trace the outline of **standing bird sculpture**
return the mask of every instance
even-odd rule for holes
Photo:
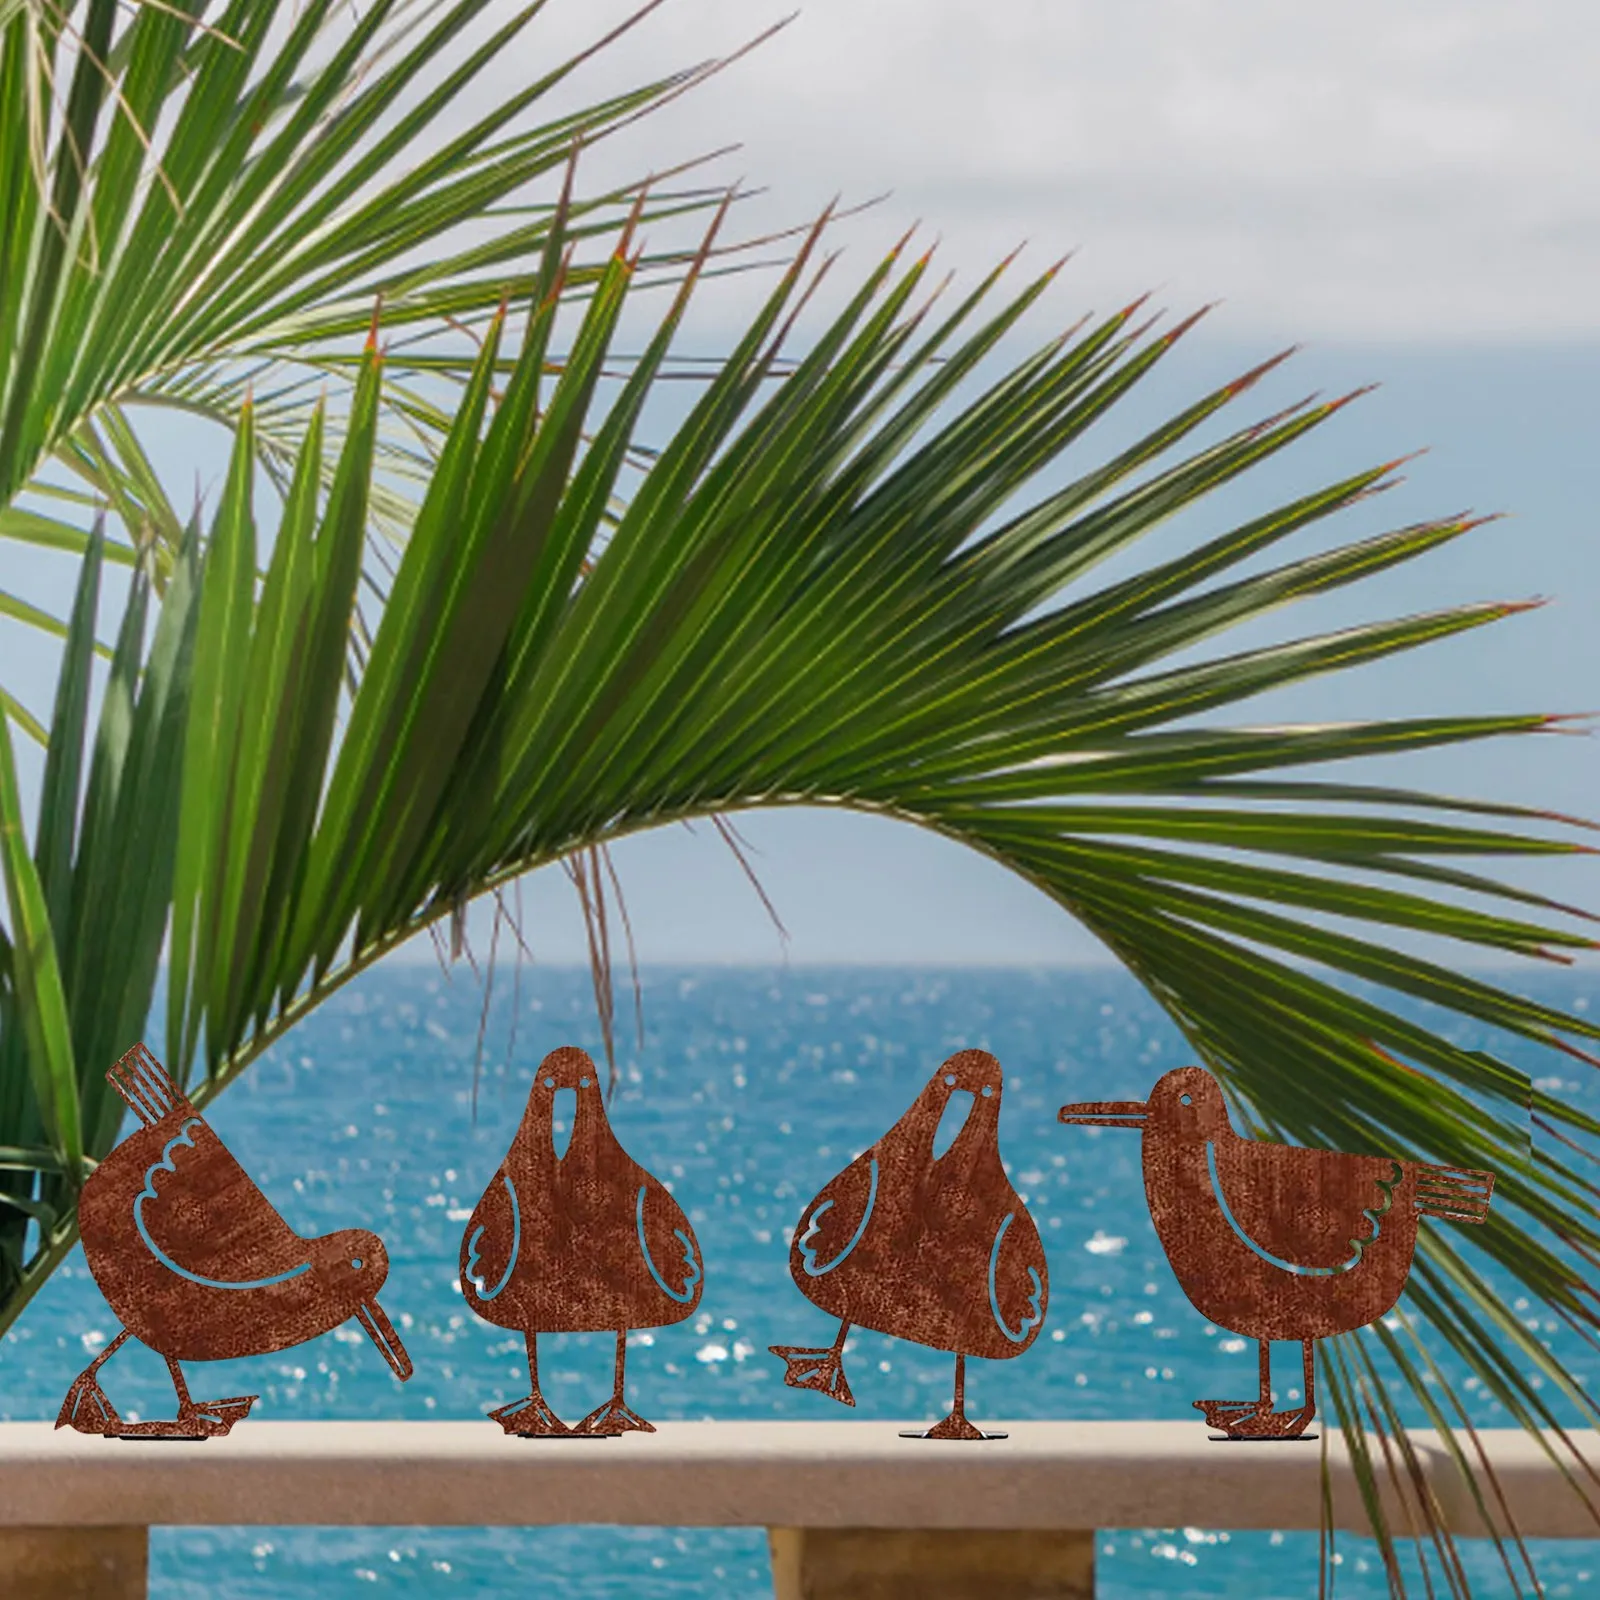
[[[401,1381],[409,1379],[413,1367],[397,1333],[375,1300],[389,1271],[385,1248],[375,1233],[349,1229],[309,1240],[296,1235],[149,1051],[139,1044],[121,1058],[107,1078],[142,1124],[97,1166],[80,1192],[80,1230],[88,1265],[123,1328],[70,1387],[56,1423],[82,1432],[129,1438],[205,1439],[225,1434],[248,1414],[256,1395],[198,1402],[191,1398],[179,1362],[238,1358],[282,1350],[323,1334],[354,1316]],[[174,1419],[125,1423],[99,1384],[99,1369],[132,1335],[164,1357],[177,1395],[179,1411]]]
[[[980,1049],[951,1055],[896,1124],[825,1186],[802,1212],[791,1245],[790,1274],[807,1298],[841,1323],[831,1348],[769,1347],[786,1362],[785,1382],[792,1387],[817,1390],[846,1405],[856,1404],[843,1369],[843,1342],[854,1325],[955,1354],[954,1404],[947,1418],[917,1437],[974,1440],[1004,1436],[984,1433],[965,1416],[965,1363],[968,1356],[1002,1360],[1018,1356],[1032,1344],[1044,1322],[1048,1291],[1046,1262],[1038,1231],[1003,1169],[997,1142],[1003,1075],[997,1059]],[[966,1119],[941,1155],[934,1152],[941,1121],[966,1106]]]
[[[1197,1400],[1193,1404],[1228,1440],[1301,1438],[1315,1414],[1314,1342],[1368,1325],[1394,1307],[1408,1279],[1421,1216],[1481,1225],[1488,1215],[1494,1180],[1490,1173],[1376,1156],[1343,1154],[1244,1138],[1233,1131],[1220,1087],[1208,1070],[1192,1065],[1163,1075],[1146,1102],[1089,1102],[1062,1107],[1062,1123],[1142,1129],[1145,1192],[1158,1236],[1187,1299],[1212,1323],[1259,1343],[1259,1393],[1246,1400]],[[1301,1347],[1304,1401],[1299,1407],[1274,1411],[1270,1380],[1270,1343],[1274,1340],[1296,1341]]]
[[[537,1071],[526,1109],[508,1152],[466,1225],[460,1253],[460,1281],[467,1304],[484,1320],[525,1334],[531,1393],[490,1413],[508,1434],[529,1437],[608,1436],[655,1429],[624,1402],[627,1330],[674,1324],[692,1315],[699,1303],[704,1279],[699,1248],[687,1217],[664,1185],[627,1155],[610,1127],[594,1062],[580,1049],[562,1046],[546,1056]],[[613,1395],[574,1427],[562,1422],[542,1396],[537,1365],[538,1333],[612,1330],[616,1335]],[[556,1097],[565,1090],[573,1096],[569,1138],[560,1149],[555,1128]]]

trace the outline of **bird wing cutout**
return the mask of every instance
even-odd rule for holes
[[[1019,1209],[1007,1212],[997,1228],[989,1258],[988,1283],[990,1310],[1000,1330],[1009,1341],[1020,1346],[1027,1343],[1044,1319],[1047,1300],[1046,1262],[1038,1233],[1027,1213]]]
[[[310,1269],[306,1244],[279,1215],[202,1118],[186,1117],[176,1133],[164,1141],[160,1155],[149,1165],[132,1203],[134,1225],[142,1243],[160,1264],[183,1279],[216,1289],[258,1289],[299,1276]]]
[[[703,1277],[697,1242],[681,1207],[661,1185],[647,1182],[639,1185],[635,1206],[636,1233],[643,1258],[655,1284],[674,1302],[691,1309],[699,1295]]]
[[[1261,1257],[1287,1270],[1305,1273],[1335,1273],[1356,1265],[1363,1247],[1377,1238],[1405,1169],[1391,1158],[1351,1155],[1237,1138],[1207,1147],[1212,1183],[1222,1210],[1236,1231]]]
[[[876,1155],[869,1155],[854,1162],[825,1186],[802,1215],[795,1237],[803,1271],[810,1277],[822,1277],[848,1258],[864,1235],[878,1198],[879,1166]]]
[[[463,1239],[460,1275],[464,1290],[485,1301],[495,1299],[509,1283],[519,1255],[521,1240],[521,1210],[518,1195],[510,1175],[502,1170],[483,1195],[469,1220]]]

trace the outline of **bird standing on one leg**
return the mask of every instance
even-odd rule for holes
[[[986,1051],[965,1050],[948,1059],[897,1123],[820,1191],[800,1216],[791,1247],[791,1275],[807,1298],[841,1322],[831,1348],[769,1347],[786,1362],[785,1382],[792,1387],[817,1390],[849,1406],[855,1402],[843,1369],[844,1338],[852,1324],[950,1352],[955,1356],[955,1401],[949,1416],[925,1434],[932,1439],[990,1438],[965,1417],[965,1358],[1009,1359],[1028,1349],[1044,1323],[1048,1290],[1046,1263],[1037,1228],[1006,1176],[998,1149],[998,1120],[1003,1088],[1000,1063]],[[936,1135],[953,1101],[958,1111],[963,1101],[969,1105],[965,1121],[943,1153],[935,1155]]]
[[[624,1396],[626,1331],[673,1324],[694,1314],[704,1280],[698,1245],[685,1213],[660,1182],[626,1155],[610,1126],[594,1063],[584,1051],[566,1046],[547,1054],[537,1071],[521,1125],[504,1160],[467,1223],[461,1246],[460,1277],[466,1303],[484,1320],[525,1334],[530,1394],[490,1413],[508,1434],[539,1437],[606,1436],[654,1427],[628,1407]],[[539,1332],[616,1331],[614,1393],[573,1428],[562,1422],[542,1396],[536,1363]],[[555,1097],[564,1090],[573,1095],[572,1131],[563,1151],[556,1147]]]
[[[178,1363],[264,1354],[294,1346],[356,1317],[402,1382],[412,1374],[411,1360],[375,1297],[388,1276],[388,1256],[376,1234],[350,1229],[307,1241],[290,1228],[155,1059],[140,1044],[126,1053],[106,1076],[143,1125],[109,1153],[84,1184],[79,1203],[80,1230],[90,1270],[123,1328],[70,1387],[56,1425],[109,1436],[201,1439],[223,1435],[248,1414],[256,1396],[193,1401]],[[164,1357],[179,1401],[176,1419],[125,1423],[99,1384],[98,1371],[132,1335]]]
[[[1420,1216],[1477,1224],[1487,1219],[1494,1181],[1492,1173],[1379,1157],[1320,1151],[1241,1137],[1232,1130],[1220,1086],[1208,1071],[1193,1065],[1164,1074],[1146,1102],[1091,1102],[1062,1107],[1062,1123],[1142,1129],[1145,1188],[1155,1228],[1186,1297],[1209,1322],[1259,1342],[1258,1394],[1245,1400],[1196,1400],[1195,1407],[1229,1439],[1301,1438],[1315,1414],[1314,1341],[1369,1325],[1392,1309],[1408,1280]],[[1272,1407],[1269,1346],[1274,1339],[1300,1344],[1304,1400],[1299,1407],[1278,1411]]]

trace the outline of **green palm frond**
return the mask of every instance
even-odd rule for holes
[[[1229,424],[1269,364],[1211,392],[1118,453],[1094,459],[1083,438],[1176,344],[1132,308],[1084,324],[983,384],[986,362],[1050,284],[1046,273],[993,310],[999,271],[949,310],[923,292],[928,262],[886,258],[794,361],[783,361],[795,313],[814,283],[820,224],[663,447],[642,457],[637,436],[722,217],[621,383],[600,384],[643,265],[630,233],[588,266],[582,303],[562,299],[576,262],[555,224],[533,270],[519,352],[506,355],[508,312],[493,316],[450,419],[352,686],[346,645],[361,583],[387,377],[370,339],[337,438],[315,408],[290,463],[270,551],[254,518],[259,454],[254,407],[243,403],[228,477],[206,535],[185,527],[159,600],[141,562],[90,752],[85,698],[103,537],[85,563],[51,734],[45,824],[27,853],[13,785],[1,784],[12,939],[0,994],[0,1187],[52,1217],[27,1255],[28,1217],[0,1224],[0,1328],[16,1316],[73,1240],[75,1175],[113,1143],[120,1114],[103,1069],[142,1028],[170,926],[166,1059],[202,1107],[337,986],[470,900],[546,863],[588,859],[623,835],[678,820],[798,803],[896,816],[978,850],[1023,876],[1099,936],[1158,998],[1258,1131],[1343,1149],[1371,1148],[1499,1174],[1496,1210],[1473,1257],[1443,1228],[1427,1236],[1409,1304],[1466,1367],[1531,1427],[1554,1415],[1539,1378],[1592,1422],[1596,1407],[1490,1289],[1490,1269],[1587,1331],[1600,1324],[1581,1264],[1600,1255],[1592,1191],[1528,1139],[1528,1116],[1587,1149],[1600,1124],[1488,1051],[1462,1048],[1397,1005],[1417,1000],[1539,1046],[1582,1053],[1600,1027],[1456,969],[1458,952],[1558,959],[1594,947],[1581,916],[1495,873],[1588,849],[1571,821],[1520,808],[1285,772],[1550,730],[1556,719],[1529,713],[1266,727],[1230,721],[1254,696],[1484,627],[1521,607],[1474,604],[1230,650],[1228,630],[1447,548],[1475,526],[1462,516],[1339,543],[1328,521],[1393,482],[1393,464],[1358,473],[1228,527],[1207,498],[1324,423],[1340,400]],[[1324,1378],[1347,1426],[1393,1432],[1397,1401],[1363,1341],[1332,1347]],[[1197,529],[1186,552],[1109,582],[1096,569],[1183,512]],[[1426,934],[1436,955],[1395,949],[1399,934]],[[1039,476],[1066,463],[1076,475],[1046,491]],[[618,509],[624,464],[646,464]]]
[[[16,0],[0,9],[0,439],[0,535],[82,549],[80,529],[19,508],[19,495],[60,495],[64,477],[117,513],[133,543],[154,548],[157,593],[169,579],[183,520],[167,502],[140,440],[139,421],[155,407],[235,428],[252,393],[258,458],[282,485],[323,390],[333,392],[326,427],[342,428],[360,339],[379,301],[394,344],[375,459],[385,474],[369,496],[374,529],[401,542],[415,509],[402,484],[420,479],[416,430],[445,425],[473,355],[460,336],[484,322],[508,294],[525,296],[558,208],[526,204],[529,187],[725,65],[713,59],[572,111],[551,105],[594,54],[663,3],[653,0],[591,45],[484,102],[485,71],[531,47],[546,0],[501,15],[487,0],[375,0],[355,13],[333,0],[146,0],[127,8],[115,0]],[[562,231],[572,241],[611,231],[648,191],[645,216],[663,226],[719,203],[722,191],[693,187],[691,160],[562,203]],[[684,269],[684,253],[663,247],[639,269],[668,283]],[[591,269],[575,267],[567,292],[591,292]]]

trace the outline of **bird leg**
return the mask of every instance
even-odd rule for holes
[[[1201,1410],[1208,1424],[1223,1431],[1231,1437],[1249,1437],[1244,1430],[1259,1417],[1270,1416],[1271,1409],[1270,1342],[1262,1339],[1258,1344],[1259,1394],[1254,1400],[1205,1400],[1193,1402],[1195,1408]]]
[[[123,1424],[114,1406],[99,1384],[97,1377],[98,1370],[131,1336],[124,1328],[94,1359],[91,1363],[71,1384],[58,1415],[56,1427],[71,1426],[77,1431],[89,1434],[105,1434],[118,1432]]]
[[[614,1393],[610,1400],[590,1413],[577,1425],[576,1432],[596,1435],[615,1436],[628,1431],[655,1431],[653,1424],[639,1416],[626,1405],[624,1395],[624,1380],[626,1340],[626,1328],[617,1331],[615,1362]]]
[[[1302,1362],[1304,1403],[1299,1412],[1292,1415],[1298,1418],[1298,1425],[1291,1436],[1296,1436],[1307,1427],[1316,1414],[1314,1340],[1302,1340]]]
[[[135,1427],[148,1427],[152,1432],[149,1436],[188,1438],[204,1438],[226,1435],[234,1424],[247,1416],[257,1396],[240,1396],[197,1402],[192,1399],[178,1361],[169,1355],[165,1359],[179,1403],[178,1417],[174,1423],[152,1423]]]
[[[234,1424],[247,1416],[257,1396],[241,1396],[196,1403],[191,1397],[177,1360],[170,1356],[164,1356],[179,1403],[178,1415],[172,1419],[155,1419],[147,1422],[123,1423],[107,1431],[120,1438],[200,1441],[226,1435]]]
[[[1222,1431],[1229,1440],[1301,1438],[1315,1413],[1313,1341],[1302,1341],[1305,1404],[1296,1410],[1273,1411],[1270,1375],[1270,1343],[1263,1339],[1259,1344],[1259,1395],[1256,1401],[1195,1401],[1195,1406],[1203,1412],[1208,1423]]]
[[[144,1422],[124,1422],[98,1383],[97,1371],[130,1336],[125,1328],[72,1384],[58,1417],[57,1427],[69,1425],[81,1432],[124,1438],[201,1440],[227,1434],[235,1423],[247,1416],[256,1396],[247,1396],[197,1403],[192,1400],[176,1359],[165,1357],[180,1405],[177,1418]]]
[[[768,1349],[787,1363],[784,1380],[787,1386],[821,1392],[845,1405],[853,1407],[855,1402],[843,1368],[843,1347],[851,1323],[841,1320],[838,1335],[830,1348],[808,1348],[784,1346],[772,1346]]]
[[[964,1412],[965,1356],[959,1353],[955,1357],[954,1401],[950,1414],[941,1422],[926,1431],[921,1437],[932,1439],[961,1440],[983,1440],[990,1437],[968,1420]]]
[[[492,1410],[488,1415],[498,1421],[506,1434],[525,1437],[559,1437],[572,1435],[575,1431],[559,1419],[543,1398],[540,1388],[537,1369],[536,1333],[529,1332],[525,1334],[531,1393],[527,1397]]]

